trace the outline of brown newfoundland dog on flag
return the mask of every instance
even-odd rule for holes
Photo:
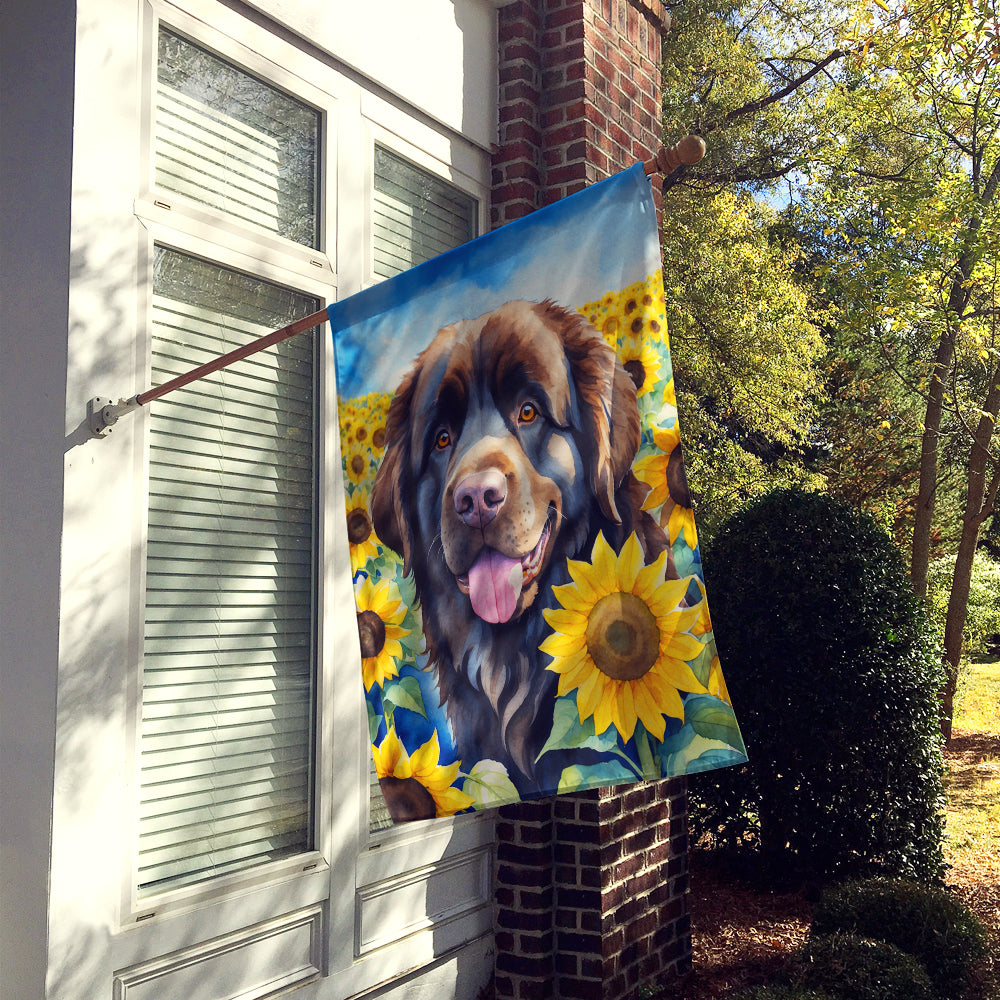
[[[422,612],[429,666],[435,670],[441,699],[454,733],[458,757],[470,767],[478,758],[502,762],[523,796],[558,784],[559,761],[535,760],[551,730],[557,675],[544,669],[548,658],[537,650],[549,629],[541,611],[557,605],[551,587],[569,582],[566,559],[588,559],[599,531],[616,550],[636,531],[648,564],[668,546],[663,532],[640,507],[648,489],[630,471],[641,438],[635,384],[598,331],[579,316],[553,304],[516,301],[480,317],[443,327],[401,382],[390,406],[386,430],[386,453],[377,474],[370,506],[378,538],[402,556],[405,571],[413,574]]]

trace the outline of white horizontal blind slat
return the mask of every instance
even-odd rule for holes
[[[476,200],[460,189],[417,167],[382,147],[376,146],[374,188],[372,211],[374,273],[381,278],[390,277],[455,247],[476,236]]]
[[[314,486],[313,334],[303,334],[181,389],[150,406],[150,470],[140,764],[139,895],[190,884],[310,848],[314,676]],[[313,299],[159,247],[154,268],[152,379],[154,385],[316,309]]]

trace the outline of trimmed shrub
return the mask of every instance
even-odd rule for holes
[[[943,888],[923,886],[902,879],[873,879],[827,888],[815,908],[812,934],[817,935],[848,932],[890,943],[916,958],[924,965],[939,996],[954,998],[961,996],[974,966],[987,955],[987,938],[982,924],[968,908]]]
[[[799,956],[792,969],[793,980],[802,987],[824,989],[841,1000],[934,1000],[934,992],[927,972],[918,960],[890,944],[848,934],[832,934],[810,939]]]
[[[750,757],[750,764],[690,781],[692,833],[711,833],[720,847],[750,848],[752,864],[771,873],[821,879],[883,874],[933,880],[943,875],[943,784],[937,693],[943,680],[940,657],[921,601],[915,596],[893,541],[870,517],[829,496],[780,489],[739,512],[723,526],[704,554],[715,634],[728,685]]]

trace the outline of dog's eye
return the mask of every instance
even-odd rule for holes
[[[528,402],[524,402],[521,406],[518,413],[518,422],[522,424],[529,424],[535,421],[538,415],[538,410],[534,403]]]
[[[436,433],[435,440],[435,447],[439,450],[443,450],[449,447],[451,443],[451,433],[446,429],[442,428]]]

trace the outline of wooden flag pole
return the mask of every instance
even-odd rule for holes
[[[298,334],[321,325],[327,318],[327,309],[322,309],[191,370],[160,385],[116,402],[102,397],[95,397],[87,402],[88,421],[92,434],[97,437],[107,436],[119,417],[192,382]],[[643,162],[643,168],[646,175],[657,173],[668,174],[682,165],[691,165],[701,161],[707,148],[703,139],[694,135],[689,135],[670,147],[660,147],[655,156]]]
[[[92,433],[99,437],[106,436],[119,417],[192,382],[283,341],[322,324],[327,319],[327,310],[324,308],[203,364],[158,386],[144,391],[128,399],[119,399],[118,403],[96,396],[88,402],[88,419]]]

